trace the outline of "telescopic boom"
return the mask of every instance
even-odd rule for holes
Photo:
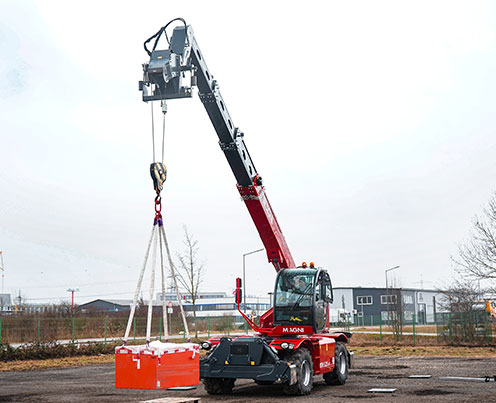
[[[226,157],[236,179],[238,191],[245,203],[259,233],[266,250],[268,259],[278,271],[285,268],[295,268],[295,264],[265,191],[262,180],[255,167],[244,141],[244,134],[234,125],[220,92],[218,84],[209,70],[195,38],[191,27],[182,19],[174,19],[145,42],[144,46],[151,60],[143,66],[144,75],[139,87],[143,94],[143,101],[160,101],[164,103],[169,99],[186,98],[192,97],[192,88],[197,87],[200,98],[219,138],[219,144]],[[162,35],[168,40],[168,50],[156,50],[157,45]],[[175,27],[169,41],[166,30],[169,25],[177,20],[183,24]],[[149,50],[148,45],[153,41],[153,47]]]

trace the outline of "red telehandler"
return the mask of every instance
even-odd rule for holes
[[[273,307],[261,316],[258,326],[240,310],[242,290],[241,280],[237,278],[236,291],[236,301],[239,311],[254,331],[253,335],[233,337],[211,338],[200,345],[208,352],[205,358],[200,361],[200,374],[207,392],[211,394],[225,394],[231,392],[236,379],[252,379],[259,384],[281,383],[285,393],[292,395],[308,395],[312,389],[314,375],[322,375],[327,385],[341,385],[345,383],[353,360],[353,353],[348,351],[345,345],[351,337],[351,333],[345,332],[334,333],[329,330],[329,305],[333,299],[331,280],[326,270],[309,265],[296,266],[268,199],[261,178],[256,169],[244,142],[244,135],[234,124],[219,90],[218,84],[209,70],[194,36],[192,28],[182,18],[175,18],[144,42],[144,47],[150,58],[149,62],[143,65],[143,79],[139,84],[145,102],[160,101],[164,112],[166,99],[191,98],[193,88],[197,86],[199,96],[219,138],[219,144],[224,153],[237,181],[237,188],[246,205],[264,244],[269,262],[273,264],[277,272]],[[157,46],[161,37],[165,37],[169,48],[160,50]],[[171,38],[167,35],[167,29],[175,23]]]

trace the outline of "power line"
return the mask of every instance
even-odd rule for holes
[[[18,288],[24,289],[37,288],[35,289],[45,288],[43,289],[62,288],[66,288],[70,286],[70,284],[58,284],[60,285],[46,286],[13,286],[9,288],[20,289]],[[108,285],[108,282],[99,282],[97,283],[84,283],[82,284],[78,283],[79,286],[87,286],[104,285]],[[135,282],[135,280],[124,280],[120,281],[112,281],[112,284],[117,284]]]

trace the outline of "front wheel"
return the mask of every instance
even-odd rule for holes
[[[203,381],[205,389],[207,393],[212,395],[227,394],[231,393],[234,386],[235,379],[231,378],[205,378]]]
[[[313,386],[313,362],[310,353],[305,348],[300,348],[300,349],[291,353],[285,358],[289,363],[296,366],[297,379],[295,384],[289,386],[289,382],[283,385],[283,392],[289,395],[306,395],[310,394]]]
[[[346,382],[348,375],[348,353],[346,348],[344,344],[338,341],[335,346],[335,366],[333,371],[323,375],[325,381],[327,385],[342,385]]]

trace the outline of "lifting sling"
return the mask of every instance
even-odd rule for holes
[[[146,343],[149,344],[151,340],[151,331],[153,304],[153,297],[155,286],[155,275],[157,260],[157,252],[159,255],[159,259],[161,278],[162,300],[162,309],[164,337],[167,343],[169,338],[167,316],[167,309],[165,295],[164,248],[167,255],[168,262],[184,327],[185,337],[190,340],[189,330],[178,286],[176,275],[176,269],[172,259],[164,226],[162,213],[161,194],[167,175],[166,167],[163,162],[164,152],[165,119],[166,107],[165,101],[162,101],[162,110],[164,117],[162,145],[162,162],[155,162],[155,141],[153,115],[153,102],[151,107],[152,123],[153,162],[150,166],[150,172],[153,182],[153,186],[156,193],[155,202],[155,214],[150,238],[147,246],[143,263],[141,267],[135,292],[123,340],[123,344],[127,343],[137,306],[139,296],[142,286],[144,274],[149,260],[150,250],[152,250],[151,267],[151,276],[148,305],[146,333]]]

